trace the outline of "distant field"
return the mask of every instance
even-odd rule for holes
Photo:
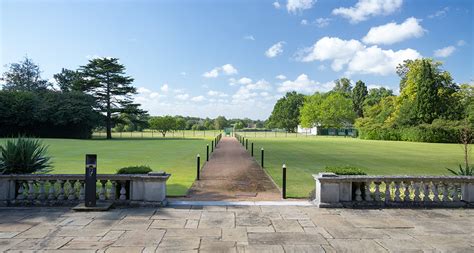
[[[84,173],[85,161],[85,154],[93,153],[98,155],[98,173],[107,174],[109,173],[114,174],[118,168],[134,165],[148,165],[155,171],[163,170],[172,174],[168,182],[168,195],[184,195],[195,179],[196,161],[196,156],[199,152],[204,157],[206,150],[206,145],[211,140],[202,138],[198,139],[166,139],[124,139],[102,140],[83,140],[61,139],[43,139],[43,142],[49,146],[48,152],[52,159],[54,169],[52,173],[58,174],[63,173]]]
[[[287,177],[288,195],[292,197],[307,197],[309,192],[314,189],[314,182],[312,175],[322,171],[327,166],[339,166],[350,165],[362,168],[370,175],[418,175],[422,174],[431,175],[450,175],[445,168],[455,168],[463,161],[462,148],[457,144],[444,144],[362,140],[354,138],[335,137],[289,138],[261,138],[253,139],[249,136],[249,148],[251,141],[255,142],[256,158],[260,162],[260,148],[264,146],[265,154],[265,169],[281,187],[281,167],[284,162],[287,166]]]

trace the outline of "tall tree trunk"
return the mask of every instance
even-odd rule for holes
[[[112,139],[111,129],[112,125],[111,118],[111,103],[110,88],[109,79],[107,74],[107,104],[106,121],[106,125],[107,139]]]

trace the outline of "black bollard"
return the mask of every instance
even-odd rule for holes
[[[214,141],[211,141],[211,154],[214,150]]]
[[[252,141],[251,146],[251,155],[253,158],[254,154],[254,144]]]
[[[283,164],[282,169],[282,174],[283,172],[282,179],[282,198],[285,199],[286,199],[286,166],[287,165]]]
[[[264,168],[264,150],[265,149],[261,148],[261,167]]]
[[[206,158],[206,161],[209,161],[209,145],[207,144]]]
[[[95,154],[86,154],[86,158],[85,179],[85,206],[88,207],[95,207],[96,205],[96,187],[97,165],[97,155]]]
[[[198,153],[197,158],[197,180],[200,180],[200,156]]]
[[[245,145],[247,151],[248,149],[248,139],[246,139],[246,144]]]

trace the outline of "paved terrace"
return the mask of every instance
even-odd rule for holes
[[[80,213],[60,208],[10,208],[0,209],[0,251],[19,252],[47,251],[102,252],[174,252],[178,251],[197,252],[374,252],[474,252],[474,209],[443,209],[425,210],[395,209],[373,210],[335,209],[319,209],[314,207],[292,206],[180,206],[163,208],[136,208],[116,209],[106,212]]]

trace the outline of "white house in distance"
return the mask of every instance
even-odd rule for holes
[[[300,125],[298,125],[297,128],[297,133],[311,135],[317,135],[317,127],[315,124],[313,127],[309,128],[304,128]]]

